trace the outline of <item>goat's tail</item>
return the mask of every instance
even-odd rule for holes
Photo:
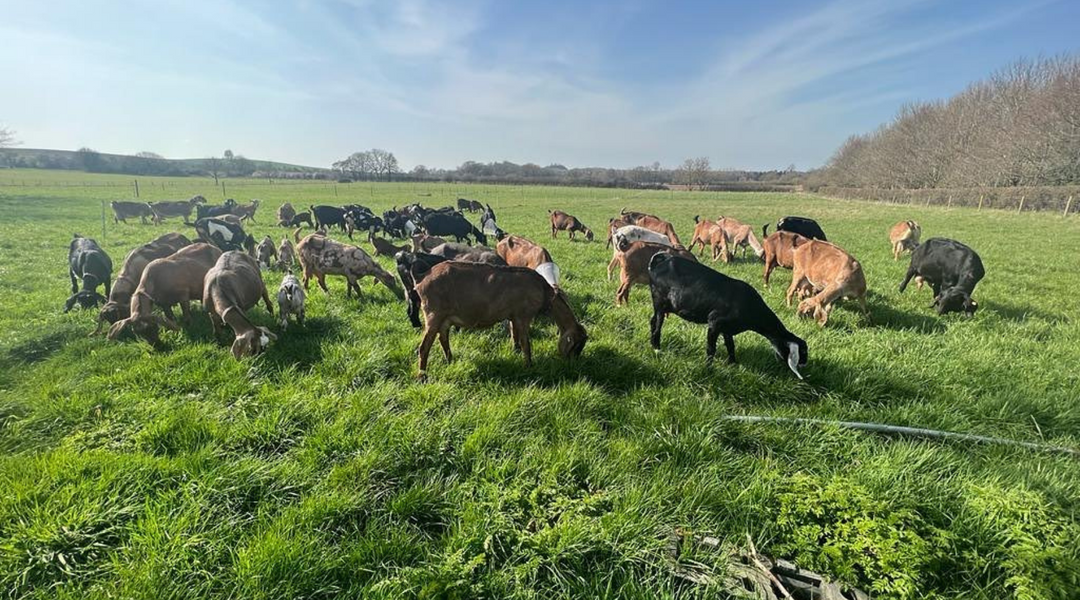
[[[763,239],[768,237],[768,233],[769,223],[767,223],[763,225],[762,230],[762,235]]]

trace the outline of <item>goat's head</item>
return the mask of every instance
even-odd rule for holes
[[[801,317],[812,317],[817,321],[820,326],[824,326],[828,318],[828,309],[822,306],[819,300],[813,296],[800,301],[797,310],[797,314]]]
[[[160,327],[163,326],[171,330],[179,330],[179,326],[172,322],[158,315],[154,315],[147,317],[130,317],[116,322],[110,327],[107,337],[110,341],[124,338],[128,332],[144,339],[153,346],[158,346],[160,342]]]
[[[70,296],[65,305],[65,313],[70,311],[77,302],[82,309],[91,309],[96,307],[99,303],[104,304],[108,302],[105,297],[93,290],[83,290]]]
[[[943,315],[952,312],[962,312],[969,316],[973,316],[978,307],[977,302],[971,298],[970,294],[964,290],[958,287],[953,287],[942,291],[940,295],[934,300],[934,307],[939,315]]]
[[[585,227],[585,234],[587,241],[593,241],[594,239],[594,234],[592,230],[587,227]]]
[[[780,359],[786,363],[789,368],[799,379],[803,379],[799,369],[806,366],[808,359],[808,347],[804,340],[792,334],[788,334],[785,338],[773,340],[774,351]]]
[[[246,356],[254,356],[259,354],[267,348],[271,342],[277,339],[276,335],[269,331],[266,327],[259,326],[237,336],[232,345],[231,350],[236,359],[240,359]]]

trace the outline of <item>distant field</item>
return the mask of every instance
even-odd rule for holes
[[[131,177],[0,170],[0,587],[5,598],[144,598],[489,597],[723,597],[721,587],[692,585],[674,576],[665,548],[676,528],[742,544],[749,533],[762,553],[791,559],[884,597],[1070,598],[1080,584],[1080,459],[1019,449],[883,437],[834,428],[746,425],[721,420],[726,415],[772,415],[891,423],[1080,448],[1080,295],[1080,219],[1045,214],[880,205],[785,194],[656,192],[599,189],[421,184],[274,185],[225,180],[236,200],[262,199],[255,236],[286,234],[270,225],[279,204],[361,203],[378,211],[416,201],[440,207],[463,195],[492,205],[503,228],[545,244],[560,265],[566,291],[591,338],[580,360],[559,358],[554,325],[544,318],[533,325],[534,366],[527,370],[501,329],[453,334],[454,364],[434,352],[427,383],[415,381],[418,333],[409,326],[402,301],[365,279],[363,300],[345,300],[344,280],[330,279],[331,293],[310,290],[307,328],[290,328],[263,357],[239,362],[212,338],[204,312],[185,332],[165,334],[166,350],[87,337],[95,321],[92,312],[60,313],[69,290],[65,252],[73,231],[97,238],[119,266],[127,250],[169,230],[191,231],[175,220],[162,227],[101,223],[102,201],[132,198]],[[823,330],[783,305],[790,272],[779,269],[769,290],[762,290],[760,261],[745,258],[717,268],[754,284],[791,330],[807,340],[811,354],[801,383],[776,359],[766,340],[749,333],[736,338],[739,366],[704,365],[705,328],[669,318],[660,355],[648,348],[649,290],[635,287],[628,307],[614,307],[615,281],[607,281],[605,243],[550,239],[546,209],[566,209],[599,231],[624,206],[669,218],[688,243],[695,216],[731,215],[756,226],[793,213],[817,218],[832,239],[862,260],[870,288],[870,320],[842,305]],[[958,238],[979,251],[989,273],[974,294],[981,308],[973,319],[933,314],[928,291],[896,293],[908,260],[892,261],[886,230],[901,218],[921,221],[925,235]],[[211,179],[140,178],[141,199],[223,198]],[[117,183],[118,187],[62,187],[73,182]],[[252,319],[277,329],[260,307]],[[685,557],[716,567],[714,555]],[[20,179],[47,185],[10,187]],[[265,276],[274,290],[280,275]]]

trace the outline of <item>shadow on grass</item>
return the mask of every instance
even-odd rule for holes
[[[1019,306],[1002,303],[990,300],[980,302],[980,311],[992,312],[1001,318],[1005,320],[1022,323],[1032,318],[1037,319],[1044,320],[1052,324],[1057,324],[1062,322],[1066,319],[1060,314],[1053,314],[1046,311],[1028,306]]]
[[[71,324],[37,337],[22,341],[9,348],[0,355],[0,368],[7,369],[13,369],[19,366],[28,366],[44,361],[58,351],[67,343],[73,340],[86,337],[87,330],[82,326]]]
[[[553,388],[566,383],[572,383],[584,378],[594,384],[616,393],[627,393],[646,383],[653,385],[667,385],[664,375],[653,366],[605,347],[591,348],[587,346],[582,356],[570,359],[563,358],[560,354],[539,354],[534,350],[532,368],[526,368],[520,354],[504,358],[493,358],[477,361],[475,365],[479,376],[485,380],[511,385],[535,385],[546,388]]]
[[[302,327],[291,320],[287,330],[283,332],[276,327],[270,328],[277,334],[278,338],[261,357],[263,362],[275,369],[285,369],[291,367],[306,369],[322,361],[324,344],[340,340],[344,337],[345,324],[340,318],[324,316],[307,318]]]

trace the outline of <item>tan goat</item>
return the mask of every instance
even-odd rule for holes
[[[786,295],[786,302],[790,307],[794,293],[807,285],[812,288],[812,296],[801,301],[796,312],[801,316],[813,316],[821,327],[825,325],[834,303],[841,298],[854,298],[858,301],[864,315],[869,316],[865,295],[867,290],[866,279],[861,265],[855,258],[839,247],[831,243],[818,240],[810,240],[795,249],[793,256],[793,278]]]
[[[452,361],[449,339],[451,326],[469,329],[487,328],[509,320],[512,339],[523,354],[526,366],[531,366],[531,347],[529,327],[538,314],[549,311],[559,330],[558,351],[565,357],[580,355],[587,340],[586,331],[576,318],[563,292],[552,287],[535,270],[518,267],[507,267],[449,261],[433,266],[426,277],[415,286],[426,322],[419,353],[419,369],[421,377],[425,374],[431,347],[438,336],[447,361]]]
[[[107,302],[100,310],[96,329],[91,335],[100,333],[105,323],[112,324],[130,316],[131,297],[137,288],[147,265],[153,260],[171,255],[180,249],[192,243],[188,238],[178,233],[168,233],[132,250],[126,257],[115,281],[112,285]]]
[[[765,287],[769,286],[770,273],[778,266],[790,269],[794,266],[794,252],[797,247],[805,243],[808,239],[796,233],[785,231],[777,231],[764,239],[762,246],[765,264],[763,277]]]
[[[721,256],[726,256],[727,252],[726,237],[721,227],[715,223],[708,220],[701,220],[699,216],[694,216],[695,227],[691,243],[687,249],[692,252],[695,246],[701,244],[699,255],[703,254],[704,249],[707,245],[711,248],[713,261],[717,260]]]
[[[236,359],[256,355],[263,351],[276,336],[265,327],[255,325],[250,321],[245,312],[256,305],[262,298],[269,313],[273,316],[273,306],[260,272],[259,264],[250,256],[242,252],[230,251],[221,255],[214,266],[206,273],[202,297],[202,302],[209,314],[215,337],[226,323],[236,334],[231,350]]]
[[[724,231],[726,251],[722,253],[723,262],[729,262],[735,250],[742,246],[744,258],[747,247],[751,248],[757,257],[762,257],[764,250],[755,236],[750,226],[730,217],[720,216],[715,223]]]
[[[629,224],[636,225],[667,236],[675,247],[682,247],[681,241],[678,237],[672,224],[669,222],[654,215],[637,212],[630,212],[623,210],[620,217]]]
[[[383,256],[392,257],[401,251],[408,251],[410,246],[396,246],[391,242],[382,238],[375,236],[373,231],[369,231],[369,241],[373,247],[375,256]]]
[[[620,285],[617,291],[615,301],[617,305],[627,304],[632,286],[637,284],[649,286],[648,266],[651,259],[656,253],[665,251],[688,259],[697,262],[696,257],[688,250],[674,248],[661,244],[639,241],[625,244],[617,257],[618,263],[621,268]]]
[[[893,252],[894,260],[898,260],[900,255],[905,251],[912,252],[919,244],[921,236],[921,226],[915,221],[909,220],[896,223],[889,231],[889,237]]]

